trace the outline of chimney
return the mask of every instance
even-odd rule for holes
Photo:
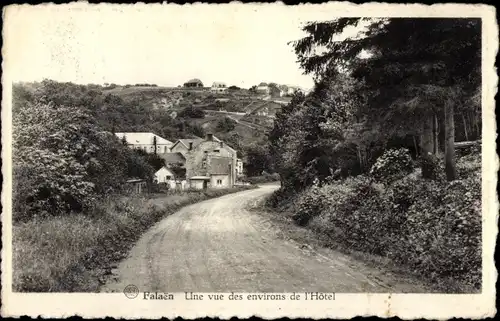
[[[223,148],[224,146],[224,144],[221,140],[220,145],[220,147]]]
[[[207,139],[208,141],[212,141],[213,139],[213,134],[209,133],[208,135],[207,133]]]
[[[189,142],[189,150],[192,150],[193,146],[193,142]]]

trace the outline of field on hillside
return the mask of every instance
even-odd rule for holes
[[[120,86],[110,89],[105,89],[103,93],[116,95],[125,100],[130,101],[136,101],[145,108],[160,109],[164,109],[179,112],[188,107],[193,107],[205,110],[205,118],[198,118],[182,117],[186,122],[192,125],[201,126],[205,132],[211,132],[223,139],[236,134],[239,138],[240,145],[248,145],[262,138],[269,131],[269,127],[254,123],[250,121],[245,121],[245,114],[257,106],[265,102],[259,95],[252,95],[246,90],[242,90],[232,91],[227,94],[221,95],[217,95],[210,92],[208,88],[198,89],[189,89],[174,87],[136,86]],[[236,122],[234,129],[228,131],[222,130],[217,126],[219,122],[223,121],[227,117],[232,119]]]

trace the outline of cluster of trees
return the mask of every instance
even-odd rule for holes
[[[159,85],[155,84],[141,83],[137,83],[139,84],[135,84],[134,86],[139,87],[156,87]]]
[[[92,86],[78,85],[71,83],[61,83],[50,80],[45,80],[40,83],[29,87],[23,84],[14,85],[14,104],[19,103],[27,99],[37,99],[44,96],[51,100],[56,106],[62,105],[73,106],[85,106],[88,112],[102,129],[112,132],[153,132],[169,140],[174,140],[181,138],[203,135],[203,128],[190,124],[189,119],[193,116],[204,117],[203,111],[198,109],[182,111],[174,119],[170,110],[151,108],[144,97],[138,96],[126,100],[116,95],[106,93],[100,86]],[[16,95],[21,97],[17,100]]]
[[[204,118],[205,116],[205,112],[200,108],[189,106],[185,108],[178,114],[179,117],[188,118]]]
[[[73,88],[83,89],[87,87],[74,87],[67,84],[57,84],[53,82],[45,82],[33,92],[23,85],[15,85],[13,89],[13,195],[14,219],[19,220],[29,219],[36,215],[54,215],[84,210],[94,205],[98,198],[121,191],[125,186],[126,179],[134,177],[151,180],[155,169],[155,160],[150,159],[128,148],[113,134],[101,125],[95,98],[99,92],[90,90],[86,93],[80,90],[72,91]]]
[[[233,119],[229,117],[222,117],[217,123],[216,128],[217,132],[227,133],[234,130],[236,126],[237,122]]]
[[[301,189],[317,181],[321,182],[331,177],[354,175],[367,171],[381,153],[389,147],[408,147],[421,161],[422,173],[425,178],[432,178],[439,154],[444,153],[446,175],[448,180],[456,180],[455,152],[454,145],[455,137],[471,140],[480,138],[481,42],[481,19],[412,19],[403,18],[381,19],[343,18],[326,22],[312,22],[303,27],[308,36],[292,43],[300,63],[305,72],[314,76],[316,84],[314,89],[307,97],[298,92],[291,101],[278,115],[270,137],[270,150],[285,187],[296,189]],[[335,40],[334,36],[341,34],[345,29],[360,26],[360,21],[366,26],[357,36],[341,40]]]

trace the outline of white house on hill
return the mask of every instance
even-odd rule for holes
[[[133,149],[141,149],[149,153],[155,153],[155,145],[156,147],[156,153],[168,153],[173,145],[174,144],[170,141],[150,132],[122,132],[120,133],[114,133],[117,137],[123,140],[124,139],[129,147]]]
[[[226,93],[228,89],[226,84],[221,82],[215,82],[212,84],[211,91],[214,93]]]

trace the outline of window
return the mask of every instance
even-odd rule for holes
[[[209,151],[204,151],[205,154],[209,153],[207,152]]]
[[[164,147],[164,152],[167,153],[167,146]]]
[[[217,180],[217,185],[222,185],[222,180],[220,179]]]
[[[216,153],[219,153],[220,151],[221,150],[217,149],[213,151]]]
[[[150,151],[154,151],[154,146],[151,146],[150,149]]]
[[[171,180],[171,176],[169,175],[167,175],[166,178],[167,182],[169,180]]]

